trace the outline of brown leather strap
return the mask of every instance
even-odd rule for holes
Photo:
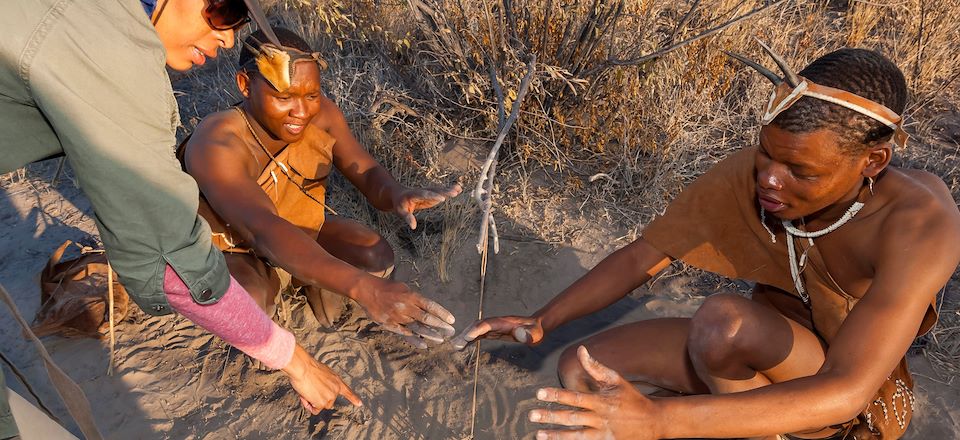
[[[42,358],[49,378],[66,406],[67,410],[76,422],[85,438],[89,440],[102,440],[103,436],[98,429],[94,420],[89,402],[82,390],[76,383],[57,366],[46,350],[43,344],[32,331],[20,313],[18,308],[6,289],[0,283],[0,298],[8,306],[26,338],[32,342]]]

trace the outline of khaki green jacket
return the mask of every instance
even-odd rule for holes
[[[171,312],[162,289],[164,269],[167,263],[178,273],[200,304],[217,302],[229,285],[229,275],[221,253],[211,245],[209,226],[197,216],[198,190],[194,180],[182,172],[174,155],[176,128],[179,124],[178,108],[165,67],[165,50],[138,0],[0,0],[0,174],[63,152],[95,210],[95,219],[110,260],[129,293],[145,312],[157,315]]]

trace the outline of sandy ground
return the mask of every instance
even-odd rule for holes
[[[319,359],[342,374],[367,403],[363,411],[344,406],[312,417],[300,410],[298,400],[281,373],[261,370],[243,355],[179,316],[151,317],[136,310],[117,329],[117,371],[107,376],[109,349],[107,342],[46,337],[45,345],[64,370],[76,380],[88,396],[101,429],[110,438],[226,439],[231,438],[466,439],[470,429],[473,350],[453,351],[448,343],[423,352],[413,349],[394,336],[382,333],[359,314],[352,314],[333,329],[320,328],[312,315],[304,314],[303,302],[293,298],[279,318]],[[531,438],[537,427],[526,421],[526,412],[537,405],[533,397],[537,387],[558,385],[554,370],[559,353],[572,342],[613,325],[658,316],[690,316],[697,307],[698,295],[689,294],[696,284],[682,275],[658,281],[652,288],[624,300],[606,310],[560,329],[545,343],[535,348],[484,342],[481,357],[475,439]],[[87,201],[67,178],[52,188],[41,179],[52,175],[52,166],[40,167],[30,181],[8,184],[0,194],[0,279],[29,320],[40,306],[37,276],[49,254],[66,239],[96,243],[96,232]],[[484,312],[486,316],[530,313],[625,241],[609,231],[588,230],[564,245],[538,241],[520,227],[500,219],[501,234],[512,238],[501,241],[501,253],[491,258]],[[457,317],[458,330],[474,320],[477,313],[479,261],[471,238],[450,257],[447,283],[440,282],[435,264],[401,249],[397,275],[448,307]],[[960,439],[960,387],[936,376],[920,357],[912,359],[917,375],[918,409],[908,439]],[[42,398],[63,420],[69,417],[46,380],[42,363],[4,311],[0,320],[2,350],[24,374]],[[29,396],[8,370],[8,384],[22,395]]]

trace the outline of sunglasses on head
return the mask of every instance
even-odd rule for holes
[[[204,18],[211,29],[223,31],[235,29],[249,22],[250,21],[249,12],[247,7],[243,0],[206,0],[206,6],[202,12]]]

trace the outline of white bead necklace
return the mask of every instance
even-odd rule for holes
[[[791,274],[796,289],[804,304],[810,306],[809,297],[804,287],[800,273],[804,267],[806,260],[806,256],[809,249],[805,250],[798,261],[796,256],[796,252],[794,240],[795,237],[808,238],[810,247],[814,245],[813,239],[818,238],[836,230],[854,217],[863,207],[864,203],[857,201],[852,204],[841,218],[829,226],[818,231],[804,231],[797,228],[788,220],[782,220],[782,224],[785,230],[787,237],[787,244]],[[774,234],[766,224],[765,211],[762,206],[760,209],[760,216],[761,222],[764,228],[770,235],[772,243],[776,243],[776,238]]]

